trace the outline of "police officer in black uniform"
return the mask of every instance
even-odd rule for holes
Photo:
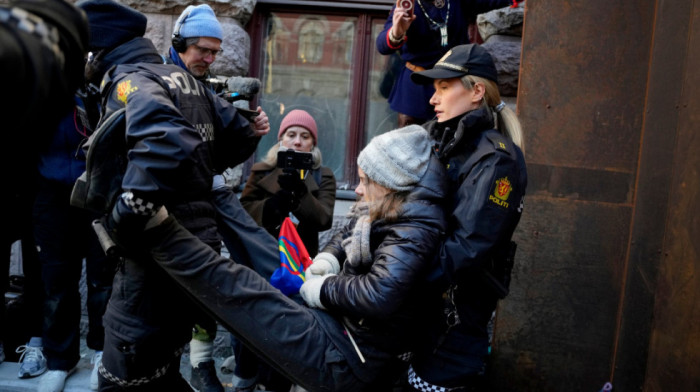
[[[497,72],[490,54],[479,45],[470,44],[453,47],[432,69],[412,74],[413,81],[420,84],[433,84],[436,91],[430,100],[437,117],[424,125],[435,142],[434,149],[447,169],[449,188],[446,212],[450,210],[447,237],[442,244],[439,255],[441,270],[434,273],[435,283],[443,294],[436,305],[431,330],[423,338],[421,348],[416,352],[409,371],[409,383],[416,390],[482,390],[484,369],[489,347],[488,325],[498,301],[507,294],[515,247],[511,238],[521,216],[527,180],[520,124],[514,112],[501,101],[497,84]]]
[[[107,214],[102,224],[119,249],[116,253],[122,257],[116,272],[112,295],[104,316],[105,336],[104,352],[99,370],[100,391],[130,390],[141,391],[192,391],[180,373],[180,355],[191,338],[192,327],[200,311],[183,291],[177,287],[145,253],[141,246],[142,232],[148,221],[167,210],[204,243],[216,249],[222,246],[211,193],[214,175],[247,159],[254,151],[261,136],[270,131],[267,116],[262,110],[251,123],[225,100],[215,96],[187,71],[176,65],[165,64],[152,43],[143,36],[147,21],[144,14],[111,0],[84,0],[76,4],[86,12],[91,28],[91,48],[96,54],[88,68],[90,80],[101,86],[103,113],[95,135],[102,135],[103,125],[123,110],[123,127],[120,135],[102,147],[98,136],[90,141],[86,177],[94,181],[89,186],[113,182],[114,178],[100,178],[115,173],[107,167],[94,167],[92,159],[97,155],[108,155],[110,151],[123,151],[122,161],[114,160],[113,165],[124,164],[123,179],[116,184],[118,197],[114,203],[107,197]]]

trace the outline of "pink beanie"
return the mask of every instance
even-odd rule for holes
[[[303,110],[296,109],[289,112],[282,120],[278,134],[278,141],[284,132],[289,128],[293,126],[300,126],[306,128],[312,135],[314,139],[314,145],[318,144],[317,143],[317,126],[315,121],[311,115],[307,112]]]

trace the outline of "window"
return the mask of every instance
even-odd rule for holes
[[[395,128],[396,116],[388,107],[387,98],[381,94],[379,87],[390,57],[382,56],[376,51],[375,40],[385,21],[391,4],[371,9],[364,7],[335,8],[295,6],[289,2],[285,6],[259,2],[249,28],[251,36],[251,75],[261,79],[262,87],[257,103],[264,108],[270,118],[271,132],[261,140],[256,156],[258,161],[277,140],[277,132],[282,119],[290,110],[305,109],[315,118],[318,128],[318,143],[323,155],[323,164],[334,171],[339,189],[352,190],[357,183],[356,157],[372,136]]]

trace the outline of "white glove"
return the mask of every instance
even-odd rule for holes
[[[324,282],[327,278],[335,274],[326,274],[326,275],[318,277],[314,279],[305,281],[300,288],[300,294],[309,307],[313,307],[322,309],[326,308],[321,304],[320,295],[321,289]]]
[[[319,278],[328,274],[337,274],[340,270],[340,266],[336,257],[330,253],[322,252],[315,257],[313,262],[305,271],[305,277],[307,281]]]

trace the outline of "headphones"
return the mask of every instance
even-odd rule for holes
[[[186,39],[180,36],[180,31],[182,26],[185,22],[194,7],[188,5],[189,11],[177,19],[175,27],[171,40],[172,47],[179,53],[184,53],[187,49]]]

